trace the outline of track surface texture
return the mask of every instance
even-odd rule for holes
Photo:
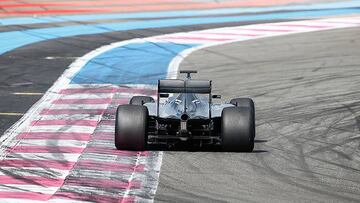
[[[18,145],[7,152],[7,156],[0,162],[0,202],[17,202],[20,197],[27,203],[35,200],[55,202],[117,202],[153,200],[157,185],[160,165],[163,157],[159,185],[154,202],[360,202],[359,137],[360,125],[359,102],[360,56],[359,28],[351,28],[253,40],[208,48],[195,52],[183,61],[181,69],[199,69],[198,77],[213,80],[214,93],[223,95],[222,102],[238,96],[248,96],[254,98],[257,108],[257,135],[254,153],[228,153],[190,150],[174,151],[153,151],[134,153],[115,150],[113,138],[113,117],[116,106],[120,103],[128,103],[128,98],[141,89],[110,94],[111,101],[103,98],[104,94],[95,92],[103,84],[89,84],[89,90],[96,90],[93,94],[85,91],[76,92],[77,84],[69,84],[76,90],[65,89],[59,92],[60,98],[54,102],[55,111],[42,111],[41,119],[31,123],[29,133],[20,133]],[[184,11],[221,8],[261,9],[284,5],[309,5],[321,2],[339,2],[334,0],[259,0],[255,1],[167,0],[138,0],[122,2],[112,0],[96,1],[65,0],[41,2],[37,0],[13,1],[0,1],[0,103],[0,138],[6,138],[9,133],[2,134],[25,114],[31,106],[43,96],[65,70],[77,59],[98,48],[111,43],[165,34],[224,27],[306,19],[360,13],[357,6],[339,6],[345,9],[312,7],[302,9],[242,12],[201,14],[171,16]],[[87,113],[95,107],[107,110],[100,113]],[[110,17],[106,14],[125,14],[125,16]],[[152,11],[151,16],[144,14],[135,16],[146,11]],[[166,15],[157,11],[169,11]],[[130,63],[138,64],[134,58]],[[154,71],[155,67],[148,69]]]
[[[249,96],[254,99],[257,109],[256,113],[257,131],[254,153],[236,153],[171,151],[164,154],[156,202],[360,202],[360,139],[359,135],[360,127],[360,88],[360,53],[359,28],[344,29],[292,35],[254,40],[213,47],[194,52],[182,62],[181,69],[194,69],[199,71],[198,78],[213,79],[214,93],[222,94],[224,102],[239,96]]]

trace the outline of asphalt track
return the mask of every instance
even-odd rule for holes
[[[2,133],[21,117],[24,112],[42,96],[41,93],[45,92],[71,62],[77,58],[94,49],[112,42],[125,40],[138,37],[144,37],[161,34],[205,29],[218,27],[231,26],[260,23],[275,22],[275,20],[255,20],[253,21],[246,21],[235,23],[216,23],[204,25],[199,25],[175,27],[167,28],[135,30],[124,32],[109,32],[105,34],[89,35],[83,36],[59,38],[43,42],[35,43],[25,46],[1,55],[0,58],[0,69],[2,73],[0,77],[1,81],[0,100],[0,111],[5,113],[10,112],[18,114],[16,115],[0,115],[0,133]],[[0,28],[2,32],[37,28],[43,26],[47,27],[52,26],[62,26],[65,24],[53,22],[55,23],[9,26],[3,26]],[[37,17],[33,17],[16,21],[16,18],[8,19],[13,23],[36,21]],[[79,24],[81,19],[87,19],[82,16],[68,17],[73,24]],[[249,8],[252,12],[270,10],[274,8]],[[39,93],[41,94],[23,95],[12,95],[16,92],[24,93]],[[336,8],[332,6],[344,6],[346,7],[352,4],[341,3],[328,7]],[[49,19],[58,20],[64,20],[67,18],[55,17]],[[312,8],[325,8],[330,5],[315,6]],[[304,6],[290,7],[291,9],[304,8]],[[41,22],[41,16],[38,20]],[[109,17],[114,15],[112,15],[104,16]],[[135,13],[134,16],[139,16]]]
[[[0,94],[0,112],[9,112],[24,113],[38,100],[43,96],[41,95],[13,95],[17,92],[24,93],[44,93],[75,59],[99,47],[115,42],[122,41],[134,38],[140,38],[170,33],[183,32],[197,30],[202,30],[219,27],[235,26],[258,23],[276,22],[274,21],[250,21],[239,23],[227,23],[204,25],[188,26],[165,28],[140,30],[136,30],[124,32],[110,32],[105,34],[91,35],[63,38],[36,43],[22,47],[4,54],[0,56],[0,69],[2,73],[0,76],[1,85]],[[0,116],[0,134],[2,134],[15,122],[22,116]]]
[[[257,134],[254,153],[189,152],[185,151],[168,151],[164,153],[160,179],[155,202],[360,202],[360,139],[359,135],[360,127],[360,88],[360,53],[359,28],[343,29],[291,35],[247,41],[203,49],[193,53],[182,62],[181,69],[194,69],[199,71],[198,78],[213,79],[214,93],[222,94],[224,102],[231,98],[248,96],[253,98],[257,108],[256,112]]]

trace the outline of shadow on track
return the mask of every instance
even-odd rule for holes
[[[190,142],[185,142],[183,143],[179,143],[175,145],[168,146],[162,145],[153,145],[147,146],[147,150],[150,151],[166,151],[185,152],[223,152],[220,145],[216,145],[212,146],[213,145],[203,146],[200,147]],[[267,150],[254,150],[249,153],[265,153],[270,152]],[[256,140],[253,142],[258,143],[264,143],[268,141],[266,140]],[[240,153],[248,153],[250,152],[237,152]]]

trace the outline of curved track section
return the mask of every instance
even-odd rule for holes
[[[181,63],[181,69],[194,69],[199,71],[198,78],[213,79],[215,93],[221,93],[225,101],[237,96],[249,96],[255,99],[257,110],[257,132],[255,152],[250,154],[199,152],[164,152],[160,182],[156,198],[160,202],[176,201],[181,202],[206,202],[213,201],[236,202],[290,202],[294,201],[317,202],[358,202],[360,198],[360,186],[359,156],[360,144],[359,133],[360,129],[359,120],[360,105],[358,100],[360,75],[359,68],[359,27],[339,30],[325,31],[254,40],[207,48],[194,52]]]
[[[182,52],[214,45],[259,38],[320,30],[357,26],[359,21],[356,17],[351,23],[347,18],[332,19],[243,26],[193,32],[165,35],[142,39],[136,39],[112,44],[98,49],[76,60],[47,93],[2,139],[2,186],[0,194],[4,201],[18,201],[18,199],[27,199],[39,201],[61,202],[69,200],[105,202],[124,201],[152,201],[156,189],[162,156],[162,152],[128,152],[115,150],[113,144],[113,116],[117,105],[125,103],[134,95],[138,94],[153,95],[155,82],[159,78],[171,77],[178,71],[170,68],[175,66],[178,59],[186,56]]]
[[[1,29],[0,38],[2,58],[1,67],[5,72],[2,86],[10,88],[1,92],[13,95],[2,102],[5,109],[12,108],[25,110],[41,96],[70,62],[77,59],[27,114],[0,138],[1,144],[0,197],[2,202],[44,202],[116,202],[153,201],[159,178],[159,173],[163,152],[156,151],[142,152],[116,151],[113,144],[114,113],[117,105],[127,103],[132,95],[154,95],[154,85],[159,78],[176,77],[178,63],[192,51],[210,46],[267,37],[315,31],[359,26],[359,17],[305,21],[287,22],[275,24],[259,24],[264,22],[297,20],[307,17],[318,17],[322,16],[359,13],[356,1],[306,6],[293,6],[258,8],[225,8],[231,6],[251,6],[293,3],[294,1],[285,0],[280,2],[259,1],[255,3],[239,1],[212,3],[194,3],[170,8],[182,10],[188,8],[223,8],[219,9],[175,12],[160,12],[125,14],[57,16],[51,17],[27,17],[15,19],[0,19]],[[197,196],[187,191],[185,195],[175,186],[167,182],[169,164],[179,158],[175,152],[173,157],[165,156],[165,183],[163,177],[157,199],[165,201],[185,201],[194,198],[198,201],[221,200],[233,201],[250,200],[228,193],[229,198],[216,196],[216,192],[203,193],[195,188]],[[1,2],[7,14],[27,15],[34,11],[24,12],[20,9],[36,7],[42,8],[37,13],[71,13],[76,11],[58,10],[68,1],[57,3],[41,4],[23,3],[11,5]],[[158,0],[155,7],[151,3],[141,6],[128,7],[124,5],[105,11],[133,11],[139,8],[155,11],[168,9],[167,4],[180,3],[175,0]],[[334,198],[341,200],[356,200],[356,195],[345,189],[346,195],[334,194]],[[216,27],[247,25],[254,23],[258,25],[189,32],[183,32]],[[80,58],[84,54],[100,46],[121,40],[128,40],[102,47]],[[21,98],[13,91],[26,91],[20,93],[24,99],[18,103],[12,102],[13,98]],[[271,120],[258,125],[267,134],[266,126],[273,124]],[[262,109],[260,119],[265,118],[272,109]],[[186,179],[189,190],[193,190],[194,179]],[[229,154],[225,161],[229,161],[238,156]],[[172,191],[164,191],[164,186],[174,187]],[[270,150],[260,148],[257,152],[268,153]],[[80,7],[95,1],[77,3]],[[304,190],[303,183],[293,184]],[[223,68],[218,72],[226,74],[228,69]],[[325,195],[322,189],[315,188],[321,195]],[[197,159],[197,153],[186,155]],[[265,192],[264,197],[256,200],[263,201],[268,197]],[[169,35],[153,36],[165,33],[179,33]],[[24,97],[29,95],[34,96],[32,101]],[[212,185],[213,181],[206,181],[205,186]],[[203,153],[211,159],[213,153]],[[286,135],[287,131],[280,128],[282,135]],[[22,115],[6,113],[0,115]],[[108,6],[116,2],[108,1]],[[281,196],[278,200],[288,200]],[[293,80],[302,80],[301,76]],[[243,164],[237,161],[235,165]],[[183,197],[177,200],[179,194]],[[141,2],[133,1],[136,5]],[[229,56],[226,52],[223,56]]]
[[[0,115],[0,134],[2,134],[16,122],[34,103],[40,99],[56,80],[69,66],[73,61],[99,47],[120,41],[124,41],[136,38],[143,38],[172,33],[184,32],[222,27],[236,26],[249,24],[250,22],[239,23],[238,21],[233,23],[226,23],[206,25],[188,26],[165,28],[156,28],[143,30],[139,30],[116,32],[110,32],[103,34],[79,36],[55,39],[39,42],[16,49],[0,55],[0,68],[2,73],[0,77],[2,88],[0,91],[0,112],[13,112],[19,114],[14,116]],[[256,23],[262,23],[261,20]]]

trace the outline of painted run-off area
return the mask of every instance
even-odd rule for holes
[[[249,0],[243,1],[244,0],[222,1],[208,1],[186,0],[146,0],[124,1],[109,0],[97,1],[93,0],[75,1],[67,1],[69,0],[57,1],[52,0],[46,1],[31,0],[21,1],[5,0],[0,2],[0,17],[20,16],[29,15],[64,15],[62,14],[97,13],[118,12],[125,13],[134,12],[157,11],[173,10],[204,9],[226,8],[241,7],[249,7],[270,6],[291,4],[298,3],[305,3],[324,2],[324,0],[318,0],[314,1],[306,0],[259,0],[253,1]]]

